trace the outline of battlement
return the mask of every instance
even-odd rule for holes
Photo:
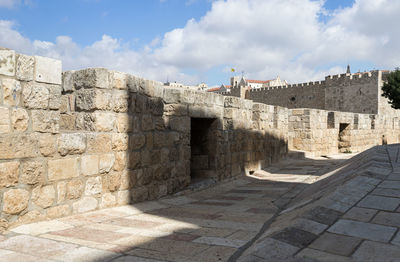
[[[285,89],[297,88],[310,87],[321,87],[323,88],[325,84],[325,81],[313,81],[311,82],[299,83],[295,84],[291,84],[283,86],[268,87],[253,89],[252,89],[249,91],[253,93],[278,90]]]
[[[325,81],[333,81],[331,80],[347,82],[352,81],[358,82],[361,81],[369,81],[379,77],[379,75],[381,71],[377,70],[373,70],[375,71],[366,72],[362,72],[351,74],[344,74],[330,75],[325,77]]]

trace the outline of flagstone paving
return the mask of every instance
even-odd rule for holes
[[[355,156],[346,154],[324,158],[288,159],[249,176],[223,183],[205,190],[189,192],[155,201],[105,209],[53,220],[24,225],[11,229],[0,237],[0,261],[108,261],[119,262],[130,261],[145,262],[178,261],[210,262],[217,261],[304,261],[400,261],[400,156],[400,145],[377,147]]]

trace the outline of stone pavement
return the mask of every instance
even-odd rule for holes
[[[377,147],[345,160],[353,155],[343,155],[332,158],[288,159],[247,177],[227,182],[205,190],[138,204],[118,207],[42,222],[16,227],[0,236],[0,261],[132,261],[145,262],[168,261],[355,261],[400,261],[400,162],[399,145],[383,147]]]

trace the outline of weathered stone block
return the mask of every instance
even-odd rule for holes
[[[128,149],[129,139],[128,135],[124,133],[114,133],[112,136],[112,149],[115,151],[121,151],[126,150]]]
[[[141,162],[141,156],[140,152],[130,152],[129,155],[129,159],[128,166],[130,169],[134,169],[140,166]]]
[[[48,134],[40,134],[39,138],[39,142],[40,152],[43,156],[51,156],[55,154],[56,152],[56,148],[57,144],[56,141],[57,137],[56,135]]]
[[[37,193],[32,192],[32,197],[35,204],[43,208],[45,208],[49,207],[54,203],[56,195],[55,196],[55,191],[54,186],[50,185],[49,186],[39,187],[37,189]]]
[[[44,181],[45,169],[44,163],[41,161],[28,161],[22,163],[22,171],[19,180],[20,183],[32,185],[43,182]]]
[[[91,113],[78,113],[76,116],[76,129],[79,130],[91,131],[95,131],[95,116]]]
[[[119,189],[121,182],[121,172],[111,172],[104,177],[103,187],[105,191],[109,191],[113,192]]]
[[[98,155],[86,155],[81,157],[81,174],[87,176],[95,175],[99,173],[99,159]]]
[[[188,117],[176,117],[172,116],[170,117],[164,117],[167,127],[173,130],[184,132],[186,131],[187,133],[190,129],[190,118]]]
[[[72,131],[75,130],[76,116],[74,113],[68,113],[64,114],[61,114],[60,117],[60,130]]]
[[[127,89],[127,74],[115,71],[110,71],[109,73],[110,83],[112,88],[121,89]]]
[[[104,110],[108,111],[112,109],[113,107],[112,103],[116,102],[112,100],[114,99],[113,97],[110,90],[97,90],[96,89],[95,94],[94,108],[100,110]]]
[[[10,120],[9,109],[5,107],[0,107],[0,133],[9,133],[10,131]]]
[[[149,131],[154,129],[154,124],[153,117],[150,115],[143,115],[142,118],[142,130],[145,131]]]
[[[124,114],[122,113],[117,115],[116,123],[118,132],[122,133],[126,133],[132,131],[134,125],[133,120],[135,119],[127,114]]]
[[[61,135],[58,140],[58,151],[60,155],[64,156],[68,154],[81,154],[85,152],[86,148],[86,138],[84,134],[61,134]]]
[[[96,108],[96,94],[97,96],[96,90],[92,89],[82,89],[76,92],[75,100],[76,110],[79,111],[88,111],[92,110]]]
[[[140,149],[144,146],[146,141],[146,137],[142,134],[133,134],[135,135],[131,135],[129,139],[130,145],[130,149],[132,150],[136,150]]]
[[[45,57],[37,56],[35,56],[36,63],[35,70],[35,81],[39,82],[62,85],[61,84],[62,70],[62,64],[60,60],[57,60]]]
[[[127,153],[124,151],[120,152],[115,152],[115,161],[113,169],[116,171],[120,171],[124,170],[127,165]]]
[[[93,195],[100,194],[102,191],[102,180],[100,176],[96,176],[98,177],[91,177],[87,179],[86,184],[85,191],[85,195]]]
[[[84,189],[84,185],[82,181],[77,179],[78,180],[72,180],[67,183],[66,188],[67,191],[66,192],[67,199],[77,199],[81,197]]]
[[[87,137],[87,152],[90,153],[103,153],[112,152],[112,144],[111,135],[109,134],[88,134]]]
[[[88,69],[80,70],[74,72],[74,85],[76,89],[83,88],[91,88],[95,87],[100,88],[110,88],[111,86],[109,83],[109,73],[107,69],[101,68],[90,68]]]
[[[27,130],[28,128],[29,121],[29,117],[27,112],[25,109],[19,108],[13,108],[11,114],[11,122],[13,130],[16,131],[23,132]],[[1,125],[1,116],[0,118],[0,127]],[[1,113],[1,107],[0,109],[0,115]],[[1,131],[1,126],[0,129]]]
[[[48,133],[57,133],[59,132],[60,112],[56,111],[33,110],[32,111],[32,127],[33,131],[43,132]]]
[[[181,96],[183,96],[183,90],[181,89],[175,89],[165,88],[164,90],[163,99],[166,104],[179,104],[181,101]]]
[[[16,71],[16,75],[17,79],[24,81],[32,81],[34,77],[34,66],[35,60],[34,62],[34,57],[20,54],[18,54],[17,57]]]
[[[53,207],[47,209],[47,216],[50,218],[58,218],[67,216],[71,214],[71,209],[69,205],[62,205]]]
[[[62,182],[57,183],[57,202],[58,204],[64,202],[66,198],[67,188],[67,183],[64,181],[60,181]]]
[[[107,193],[103,195],[102,198],[100,206],[102,208],[104,208],[116,206],[117,202],[117,200],[115,196],[111,193]]]
[[[95,198],[91,197],[85,197],[80,200],[74,203],[73,204],[73,212],[76,213],[82,213],[94,210],[97,208],[98,204],[97,200]]]
[[[80,176],[79,175],[78,170],[78,163],[77,158],[62,158],[64,159],[49,160],[48,163],[48,180],[53,181],[67,179]]]
[[[103,154],[99,156],[99,172],[102,173],[108,173],[112,168],[114,164],[115,160],[115,158],[114,154]]]
[[[188,106],[184,104],[167,104],[165,105],[164,106],[164,115],[168,115],[167,116],[171,115],[178,116],[186,116],[188,113]]]
[[[5,187],[9,187],[18,184],[19,166],[20,166],[19,162],[3,162],[5,163],[0,163],[0,186],[1,188]]]
[[[4,79],[0,82],[2,82],[3,92],[3,101],[4,105],[15,106],[19,105],[20,104],[21,96],[21,92],[22,90],[20,82],[16,80],[12,79]]]
[[[38,148],[38,139],[36,134],[14,134],[10,135],[0,135],[0,159],[11,159],[20,158],[35,157],[39,155]]]
[[[100,132],[108,132],[113,130],[115,125],[116,120],[116,116],[114,113],[100,112],[95,112],[94,114],[96,119],[95,124],[96,130]]]
[[[15,51],[11,50],[0,50],[0,75],[14,76],[15,74],[15,66],[16,56]]]
[[[129,95],[128,91],[122,90],[114,90],[113,92],[112,99],[109,101],[112,101],[112,107],[115,112],[126,112],[128,111],[129,101]]]
[[[62,90],[61,86],[55,85],[51,85],[53,86],[49,86],[49,108],[52,109],[60,109],[61,103],[61,94]]]
[[[4,193],[3,200],[3,211],[8,214],[17,214],[26,209],[28,205],[29,197],[29,193],[27,190],[21,189],[10,189]]]

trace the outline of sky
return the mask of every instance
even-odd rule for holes
[[[64,71],[92,67],[104,67],[163,82],[172,81],[195,85],[203,82],[211,86],[229,84],[229,78],[235,74],[243,74],[249,79],[267,80],[279,76],[291,83],[323,80],[326,75],[344,73],[349,63],[353,72],[380,69],[392,69],[400,65],[400,35],[398,31],[400,24],[400,1],[394,0],[129,0],[0,0],[0,47],[13,49],[20,53],[45,56],[62,60]],[[232,67],[237,72],[231,73]]]

